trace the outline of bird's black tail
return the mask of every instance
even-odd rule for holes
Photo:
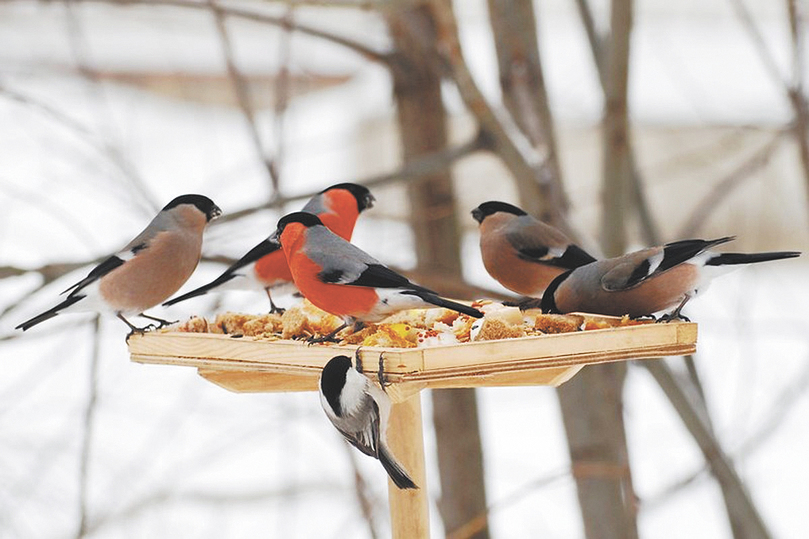
[[[209,283],[187,293],[180,296],[178,296],[167,301],[162,304],[164,306],[169,306],[183,301],[189,299],[203,295],[215,288],[233,279],[238,274],[227,272],[221,275],[217,278]]]
[[[379,452],[379,459],[391,479],[399,489],[417,489],[419,488],[412,480],[406,472],[390,453],[384,445],[380,445]]]
[[[415,295],[426,302],[437,306],[442,307],[462,313],[475,318],[483,318],[483,313],[473,307],[449,300],[443,298],[426,289],[418,288],[420,289],[408,290],[402,293]]]
[[[705,265],[716,265],[714,266],[747,264],[777,260],[789,258],[794,258],[800,256],[801,252],[789,251],[781,252],[749,253],[725,253],[717,254],[707,261]]]
[[[77,302],[85,297],[84,295],[70,295],[65,300],[54,307],[22,323],[15,327],[15,329],[21,329],[25,331],[34,326],[40,323],[56,316],[62,310]]]

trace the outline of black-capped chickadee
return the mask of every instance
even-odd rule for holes
[[[389,451],[385,441],[391,402],[387,394],[354,368],[349,357],[341,355],[332,358],[324,367],[319,382],[320,402],[327,416],[344,438],[362,452],[379,460],[396,486],[401,489],[414,489],[418,488],[406,472]],[[356,365],[360,365],[358,356]]]

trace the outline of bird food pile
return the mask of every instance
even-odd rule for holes
[[[486,315],[480,320],[443,308],[409,310],[398,313],[377,324],[369,324],[356,333],[347,328],[339,333],[340,344],[398,348],[410,348],[524,337],[645,324],[652,321],[623,318],[592,317],[580,314],[559,315],[542,313],[537,309],[525,311],[487,300],[472,303]],[[302,340],[327,334],[342,325],[342,320],[319,309],[305,300],[280,314],[255,315],[229,312],[217,315],[213,322],[197,316],[163,331],[223,334],[233,336],[244,336],[267,340],[291,339]]]

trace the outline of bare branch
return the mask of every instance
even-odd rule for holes
[[[247,85],[235,62],[232,45],[226,27],[224,15],[214,0],[206,0],[214,16],[216,26],[226,63],[228,74],[232,82],[238,105],[246,121],[249,135],[258,160],[264,165],[269,177],[274,195],[278,196],[279,182],[275,165],[272,158],[265,156]]]
[[[456,85],[467,109],[475,116],[481,128],[491,139],[497,154],[509,169],[514,177],[522,203],[529,213],[542,216],[567,231],[573,233],[563,209],[555,207],[550,200],[543,196],[542,185],[547,186],[548,178],[541,173],[548,155],[537,151],[514,122],[511,117],[495,109],[489,104],[477,85],[466,63],[460,44],[457,27],[450,0],[433,0],[431,3],[437,24],[439,55],[448,73]]]
[[[750,496],[728,457],[694,409],[683,391],[677,383],[668,366],[662,361],[644,361],[640,362],[653,376],[665,393],[699,446],[715,477],[722,487],[734,532],[744,530],[740,536],[751,538],[770,538],[769,533]]]
[[[350,50],[371,61],[387,64],[391,62],[391,57],[388,53],[375,50],[368,46],[354,40],[303,24],[290,22],[285,18],[230,6],[220,5],[216,7],[222,15],[249,21],[277,26],[331,42]],[[91,3],[101,3],[124,7],[131,5],[166,6],[199,10],[211,10],[207,3],[190,0],[71,0],[74,2]]]
[[[781,129],[759,149],[723,178],[718,181],[708,193],[693,210],[678,233],[678,237],[690,238],[699,234],[699,230],[723,200],[748,179],[753,177],[755,173],[768,164],[774,152],[780,145],[788,131],[787,129]]]
[[[458,146],[427,153],[408,161],[397,171],[363,179],[356,182],[370,188],[383,186],[406,181],[414,181],[439,171],[444,170],[456,161],[470,154],[485,148],[487,143],[486,138],[480,135],[471,140]],[[240,219],[260,211],[278,208],[292,201],[309,199],[320,191],[314,191],[288,197],[282,196],[267,203],[227,214],[219,218],[212,225],[216,225]]]

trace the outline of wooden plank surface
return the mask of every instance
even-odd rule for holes
[[[693,353],[696,348],[697,324],[676,322],[672,323],[647,324],[505,340],[472,342],[446,346],[403,349],[363,347],[360,352],[362,367],[370,376],[377,371],[380,353],[384,353],[384,373],[392,385],[389,389],[394,401],[401,402],[423,388],[529,385],[560,385],[586,364]],[[301,341],[263,340],[247,337],[238,338],[217,334],[168,332],[149,332],[129,339],[132,361],[150,364],[184,365],[198,368],[203,377],[229,390],[241,392],[316,390],[318,378],[323,365],[332,357],[339,354],[354,356],[357,346],[309,345]]]

